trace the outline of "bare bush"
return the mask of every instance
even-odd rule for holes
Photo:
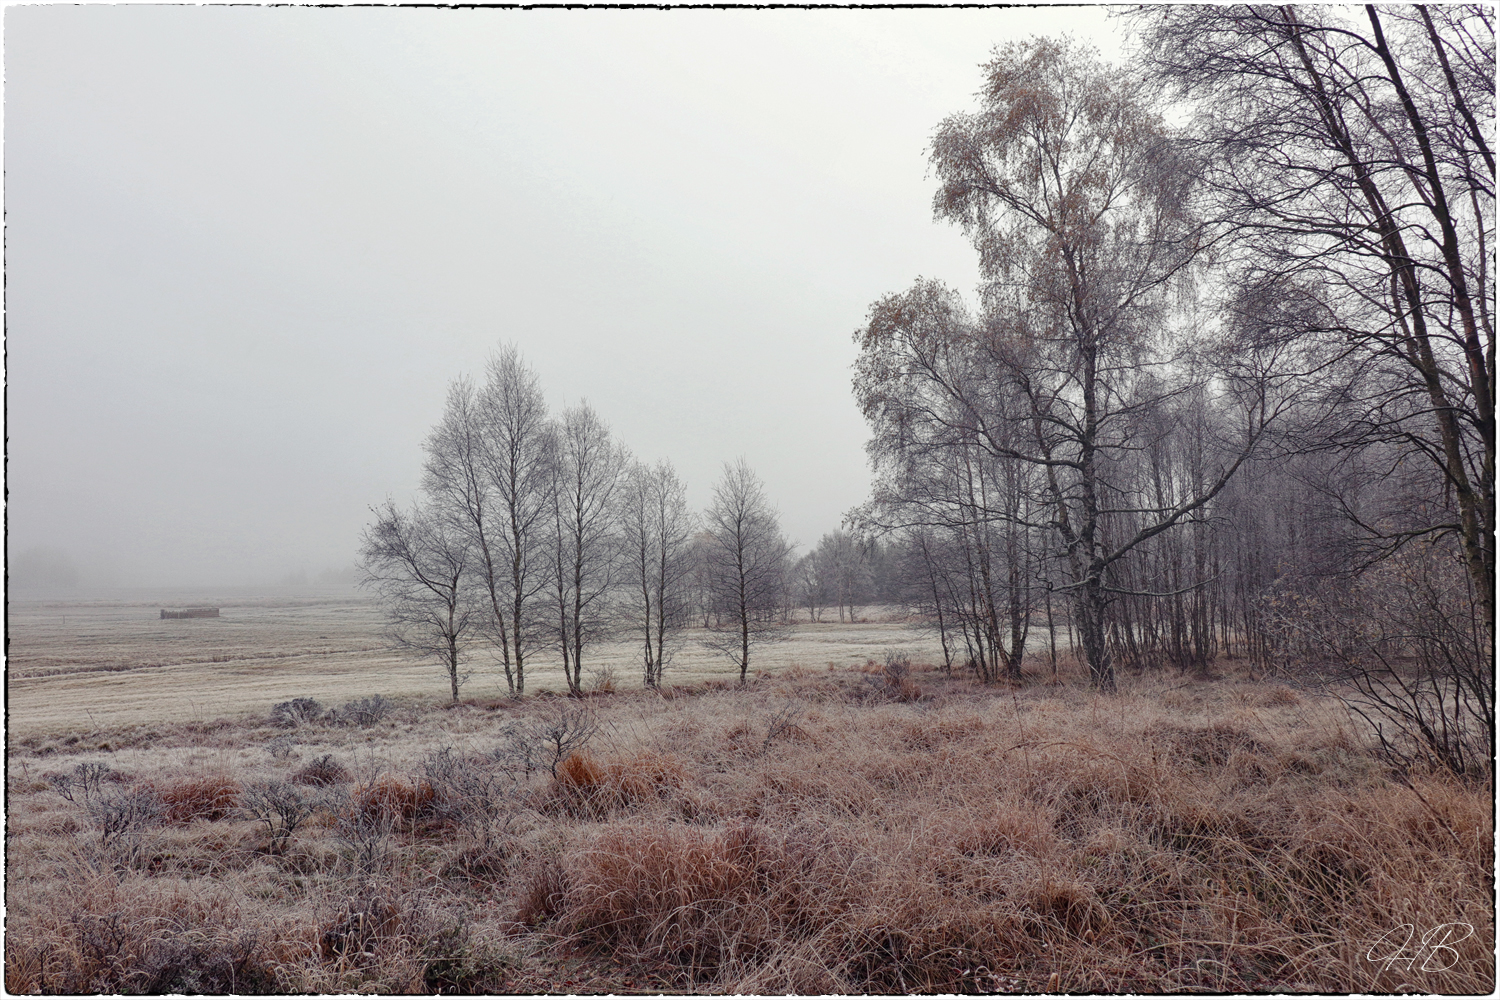
[[[379,723],[394,709],[394,705],[382,696],[378,694],[370,697],[347,702],[336,711],[335,718],[345,724],[366,727]]]
[[[423,773],[427,782],[434,790],[434,800],[440,815],[484,844],[490,843],[502,830],[497,828],[508,807],[517,782],[503,778],[491,759],[455,753],[450,747],[428,754],[423,764]]]
[[[507,724],[501,729],[499,740],[485,755],[519,782],[543,766],[539,745],[533,736],[534,723],[526,721],[514,721]]]
[[[340,848],[340,852],[354,875],[368,877],[388,870],[395,857],[395,849],[391,839],[395,831],[395,819],[389,812],[362,808],[346,788],[328,794],[327,803],[334,817],[333,838]]]
[[[873,690],[873,695],[881,699],[904,702],[916,702],[922,697],[921,687],[911,678],[911,662],[907,655],[895,650],[887,650],[883,665],[878,666],[878,673],[868,678],[867,682]],[[866,670],[876,669],[875,661],[869,660]]]
[[[283,852],[293,832],[313,814],[317,801],[296,785],[278,781],[252,783],[241,795],[241,805],[248,817],[259,821],[266,826],[270,852],[274,854]]]
[[[1435,546],[1431,550],[1401,553],[1364,574],[1342,616],[1361,626],[1361,657],[1350,659],[1351,678],[1359,694],[1349,699],[1350,706],[1373,724],[1387,756],[1405,766],[1440,767],[1458,775],[1481,778],[1490,775],[1495,751],[1495,680],[1489,636],[1462,577],[1443,563],[1458,561]]]
[[[1495,683],[1490,644],[1453,552],[1438,544],[1401,552],[1364,571],[1352,584],[1322,586],[1317,592],[1273,595],[1263,605],[1261,647],[1286,651],[1288,662],[1317,663],[1353,687],[1344,702],[1368,723],[1379,740],[1385,757],[1400,768],[1440,768],[1471,779],[1489,776],[1495,749]]]
[[[350,899],[344,913],[324,929],[320,937],[323,957],[327,959],[372,959],[376,957],[375,950],[381,939],[392,937],[399,928],[399,911],[393,903],[378,895],[359,900]]]
[[[75,792],[83,798],[85,805],[99,793],[102,784],[111,773],[109,765],[102,762],[84,762],[75,766],[71,773],[49,774],[45,778],[57,793],[70,802],[75,802]]]
[[[115,848],[130,856],[137,854],[142,833],[161,822],[163,809],[160,799],[149,790],[132,789],[124,791],[95,796],[87,802],[86,808],[97,829],[101,846]]]
[[[540,758],[555,779],[558,764],[571,755],[586,748],[599,731],[599,725],[592,710],[585,706],[563,706],[551,718],[534,723],[527,735],[540,749]]]
[[[295,727],[318,721],[324,716],[324,709],[320,702],[311,698],[295,698],[290,701],[274,704],[269,715],[272,724],[285,727]]]
[[[55,926],[56,934],[40,944],[27,942],[22,947],[23,956],[7,955],[7,989],[13,993],[86,994],[178,994],[201,995],[259,994],[279,992],[273,964],[255,930],[225,926],[217,920],[173,922],[135,909],[77,910]]]

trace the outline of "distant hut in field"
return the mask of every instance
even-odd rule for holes
[[[220,610],[216,607],[194,607],[176,611],[161,608],[160,619],[212,618],[220,618]]]

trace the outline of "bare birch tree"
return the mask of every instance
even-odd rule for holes
[[[510,693],[516,693],[508,622],[510,603],[507,597],[511,583],[511,567],[505,560],[504,522],[489,474],[492,433],[486,422],[480,396],[466,377],[451,384],[443,419],[426,440],[423,488],[436,514],[453,524],[467,539],[473,551],[471,574],[482,594],[483,613],[476,618],[476,630],[500,656]]]
[[[510,643],[503,660],[508,686],[513,695],[525,694],[525,659],[545,640],[543,591],[550,577],[548,562],[553,459],[556,443],[539,382],[514,345],[505,345],[490,358],[479,403],[484,429],[484,478],[492,496],[497,530],[493,534],[499,564],[503,565],[506,605],[503,617],[496,611],[497,627],[508,630]]]
[[[1389,554],[1415,540],[1450,535],[1459,539],[1486,634],[1494,630],[1495,344],[1493,318],[1495,60],[1493,6],[1458,5],[1152,6],[1135,11],[1149,65],[1195,109],[1188,134],[1202,153],[1213,236],[1233,258],[1239,284],[1280,296],[1290,287],[1317,298],[1324,307],[1303,332],[1331,355],[1347,357],[1344,379],[1323,381],[1342,404],[1318,430],[1322,447],[1400,446],[1411,460],[1433,464],[1450,500],[1359,519],[1359,527],[1378,554]]]
[[[614,583],[618,543],[615,504],[628,459],[623,450],[613,442],[609,428],[585,402],[564,412],[556,426],[552,472],[551,505],[553,566],[552,589],[554,597],[551,629],[558,642],[570,694],[582,695],[582,667],[584,650],[607,635],[612,623],[607,599]]]
[[[687,505],[685,487],[668,462],[658,462],[654,467],[638,463],[632,466],[623,485],[620,513],[622,564],[618,617],[623,631],[640,642],[643,650],[643,681],[649,687],[657,687],[681,640],[681,634],[688,624],[692,606],[690,550],[696,523]]]
[[[361,552],[365,584],[378,592],[386,622],[385,636],[394,647],[408,651],[417,658],[439,662],[448,677],[453,701],[457,703],[460,685],[464,682],[463,659],[472,639],[478,618],[467,578],[472,550],[468,540],[449,519],[429,506],[402,511],[390,500],[376,512],[376,522],[366,530]]]
[[[810,622],[817,623],[821,621],[833,590],[831,564],[825,553],[818,548],[799,558],[793,567],[793,583],[796,590],[799,603],[807,608]]]
[[[707,555],[708,583],[714,616],[708,647],[738,662],[741,684],[745,682],[754,647],[785,638],[788,626],[783,615],[790,547],[780,531],[777,513],[765,495],[762,483],[742,458],[734,464],[726,464],[723,477],[715,487],[713,501],[704,519],[709,541]]]

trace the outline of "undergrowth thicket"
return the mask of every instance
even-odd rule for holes
[[[6,984],[11,993],[518,992],[1376,992],[1489,993],[1494,986],[1491,786],[1392,768],[1334,699],[1313,691],[1233,679],[1131,678],[1118,696],[1092,696],[1077,677],[986,688],[915,667],[895,675],[872,663],[865,671],[798,671],[732,686],[426,707],[385,703],[359,721],[281,706],[267,719],[30,739],[9,747]]]

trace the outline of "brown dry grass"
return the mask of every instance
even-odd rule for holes
[[[1079,676],[987,688],[918,668],[891,681],[857,667],[760,677],[743,689],[721,684],[591,698],[598,736],[556,764],[519,765],[513,736],[524,723],[555,717],[561,699],[476,702],[445,710],[407,705],[368,729],[313,723],[287,733],[255,718],[212,727],[182,723],[91,731],[71,744],[58,733],[10,746],[6,983],[10,992],[895,992],[1488,992],[1494,987],[1491,790],[1431,774],[1392,775],[1332,698],[1317,691],[1236,679],[1127,678],[1120,695],[1095,697]],[[123,779],[97,783],[101,800],[147,789],[180,813],[109,837],[81,802],[65,802],[48,779],[100,761]],[[278,782],[321,800],[281,851],[229,804],[238,789]]]
[[[160,783],[146,783],[140,787],[159,799],[163,806],[162,817],[165,822],[185,825],[199,819],[210,821],[221,820],[230,815],[238,806],[241,789],[239,784],[230,777],[219,775],[184,779]]]

